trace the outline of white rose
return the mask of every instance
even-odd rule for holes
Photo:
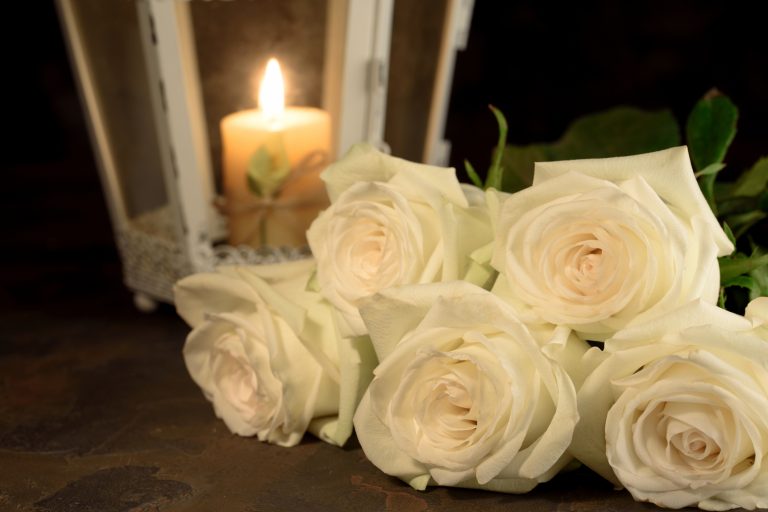
[[[358,301],[388,287],[409,284],[445,281],[464,278],[469,268],[471,252],[491,241],[491,229],[484,201],[476,205],[477,194],[469,193],[471,203],[455,176],[455,170],[414,163],[386,155],[365,144],[354,146],[345,157],[328,168],[322,175],[332,204],[314,221],[307,234],[310,247],[317,262],[317,282],[320,291],[339,311],[345,323],[343,334],[362,335],[367,332],[357,310]]]
[[[709,208],[696,182],[686,148],[679,147],[657,152],[629,157],[536,163],[533,185],[517,194],[496,196],[501,202],[492,264],[503,276],[497,280],[497,292],[508,300],[527,322],[539,321],[571,327],[584,339],[602,340],[632,322],[641,322],[698,298],[714,304],[718,296],[719,272],[717,257],[731,253],[733,247]]]
[[[754,326],[757,317],[768,318],[768,302],[753,303],[747,319],[700,301],[695,301],[653,321],[625,329],[606,341],[604,359],[587,378],[578,394],[581,420],[576,429],[571,451],[580,460],[607,478],[624,485],[636,499],[675,509],[695,505],[708,510],[725,510],[738,507],[750,509],[768,507],[768,391],[768,332]]]
[[[306,284],[314,268],[314,260],[304,260],[273,265],[221,268],[217,273],[192,275],[178,282],[174,289],[177,311],[193,329],[186,342],[183,353],[189,373],[213,404],[215,412],[233,433],[245,436],[257,435],[260,440],[285,446],[298,444],[307,428],[327,442],[342,445],[350,435],[352,414],[368,381],[376,356],[363,344],[353,344],[352,340],[339,338],[332,308],[316,293],[306,291]]]
[[[756,331],[760,332],[762,336],[768,339],[768,297],[758,297],[750,302],[747,307],[745,313],[745,317],[751,321],[753,327]]]
[[[361,309],[380,363],[374,372],[375,376],[355,415],[355,429],[363,450],[371,462],[387,474],[401,478],[419,491],[433,484],[522,493],[553,477],[571,458],[566,452],[577,418],[574,386],[564,368],[545,355],[526,328],[502,300],[479,287],[460,282],[409,286],[384,291],[368,300]],[[565,344],[584,343],[572,336]],[[583,351],[571,356],[577,361]]]

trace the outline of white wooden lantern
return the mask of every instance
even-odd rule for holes
[[[289,55],[290,79],[295,86],[293,100],[328,110],[332,121],[332,153],[339,157],[353,144],[363,140],[388,150],[384,140],[394,0],[282,0],[268,3],[249,0],[56,0],[78,80],[124,272],[125,283],[135,294],[137,307],[152,309],[156,300],[172,301],[172,286],[180,277],[231,263],[264,263],[307,256],[306,247],[232,247],[226,244],[226,222],[214,205],[221,191],[221,144],[217,127],[223,115],[249,106],[248,78],[255,70],[254,60],[265,59],[272,53]],[[439,0],[445,19],[433,89],[427,96],[431,106],[423,153],[425,162],[446,163],[448,144],[442,140],[455,51],[465,40],[472,8],[472,0]]]

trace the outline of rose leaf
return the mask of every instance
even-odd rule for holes
[[[492,105],[488,105],[496,119],[498,125],[499,135],[497,145],[493,153],[492,162],[491,166],[486,177],[485,189],[494,188],[498,190],[502,190],[502,180],[504,171],[502,162],[504,150],[506,143],[508,131],[508,125],[505,117],[502,112]]]
[[[768,216],[764,211],[754,210],[746,213],[728,216],[727,221],[734,231],[736,240],[737,239],[744,235],[755,224]]]
[[[508,145],[504,150],[502,160],[502,164],[505,170],[502,182],[503,190],[509,192],[514,192],[523,189],[532,184],[533,171],[535,162],[557,160],[557,158],[552,150],[552,145],[544,144],[531,144],[529,145]]]
[[[732,278],[723,284],[723,288],[726,289],[730,287],[739,287],[747,289],[750,291],[750,295],[754,291],[759,292],[759,286],[755,280],[751,276],[743,275]]]
[[[736,244],[736,239],[730,226],[727,222],[723,222],[723,229],[730,242],[735,246]]]
[[[735,196],[748,196],[752,197],[757,196],[764,192],[768,183],[768,157],[762,157],[748,170],[743,172],[736,182],[731,194]]]
[[[751,272],[750,275],[757,284],[757,289],[751,290],[750,295],[750,300],[753,300],[759,297],[768,295],[768,266],[764,266],[756,269]]]
[[[518,145],[508,145],[505,149],[502,161],[505,172],[503,185],[505,191],[512,192],[530,185],[532,181],[534,162],[586,158],[603,158],[651,152],[669,148],[680,144],[679,127],[673,116],[668,110],[646,111],[630,107],[619,107],[585,116],[574,121],[559,140],[553,143]]]
[[[738,276],[749,273],[758,268],[768,265],[768,254],[755,254],[751,256],[747,256],[742,253],[737,253],[731,256],[726,256],[718,258],[720,272],[721,284],[723,285],[732,279]]]
[[[695,169],[703,170],[709,165],[722,162],[729,146],[735,135],[738,116],[738,109],[727,96],[723,95],[716,89],[706,94],[694,107],[688,118],[686,128],[686,138]]]
[[[466,172],[473,184],[479,188],[483,188],[483,183],[480,177],[470,162],[465,158],[464,163]]]
[[[721,163],[713,163],[708,166],[704,169],[694,174],[698,178],[713,175],[717,175],[724,167],[725,169],[725,164]]]
[[[718,173],[726,166],[721,163],[712,163],[702,170],[696,173],[700,189],[712,211],[717,217],[718,213],[718,204],[716,200],[715,183]]]
[[[750,291],[750,300],[754,300],[756,298],[768,295],[768,265],[765,265],[752,270],[749,274],[755,281],[758,285],[759,289]],[[766,252],[759,246],[752,241],[751,240],[752,250],[752,256],[762,256]]]
[[[629,107],[618,107],[597,114],[586,116],[576,120],[568,129],[558,144],[557,152],[560,159],[591,158],[599,158],[647,153],[680,145],[679,127],[672,113],[668,110],[646,111]]]

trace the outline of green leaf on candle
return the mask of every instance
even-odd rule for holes
[[[263,198],[270,198],[276,196],[291,171],[286,152],[282,140],[278,139],[276,144],[272,148],[263,143],[250,158],[246,174],[248,186],[252,193]]]

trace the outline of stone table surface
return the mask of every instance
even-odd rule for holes
[[[0,511],[24,510],[82,512],[222,510],[245,511],[403,511],[528,510],[532,511],[655,510],[649,505],[634,503],[626,492],[617,492],[585,468],[563,475],[523,496],[436,487],[421,493],[382,473],[369,463],[355,441],[342,450],[308,436],[298,447],[286,449],[231,435],[187,374],[180,353],[188,329],[168,305],[149,315],[135,311],[125,290],[91,284],[86,293],[77,295],[78,281],[60,283],[49,301],[24,301],[23,275],[14,281],[22,297],[13,307],[1,307],[0,374]]]

